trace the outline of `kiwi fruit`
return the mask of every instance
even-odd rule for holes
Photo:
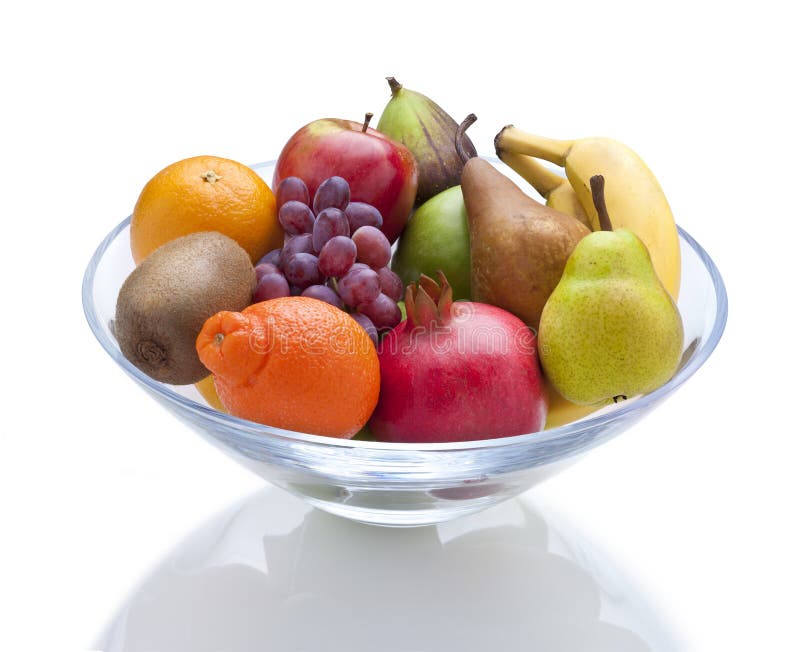
[[[154,380],[179,385],[195,383],[210,374],[197,355],[195,343],[205,321],[219,311],[240,311],[250,305],[256,282],[256,275],[249,255],[236,241],[220,233],[211,231],[193,233],[168,242],[154,251],[130,274],[121,287],[117,300],[114,328],[121,351],[128,360]]]

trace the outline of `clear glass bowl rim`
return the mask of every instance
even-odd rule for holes
[[[725,328],[728,310],[727,294],[723,280],[714,262],[698,242],[678,225],[680,237],[696,252],[712,279],[717,305],[714,323],[708,338],[671,380],[653,392],[619,406],[616,410],[544,431],[514,436],[463,442],[420,444],[389,443],[335,438],[284,430],[238,418],[192,400],[144,374],[123,356],[116,343],[106,332],[93,300],[93,290],[96,272],[108,247],[129,225],[131,220],[129,215],[109,233],[98,246],[88,264],[82,281],[82,300],[85,317],[95,337],[108,354],[129,376],[162,398],[192,413],[210,426],[220,425],[247,445],[269,451],[271,447],[286,443],[298,442],[323,448],[347,448],[389,453],[397,461],[399,456],[413,462],[416,453],[423,454],[428,464],[431,454],[470,450],[527,448],[532,444],[555,444],[561,439],[567,439],[617,420],[634,411],[643,410],[673,392],[699,369],[716,347]],[[251,166],[257,168],[273,164],[266,162]]]

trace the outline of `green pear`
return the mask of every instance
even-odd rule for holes
[[[676,305],[656,274],[647,248],[632,231],[622,228],[613,231],[603,196],[603,176],[591,178],[592,193],[603,228],[583,238],[572,251],[561,279],[544,306],[538,335],[540,359],[544,370],[553,387],[565,398],[575,403],[587,405],[601,404],[652,391],[670,379],[678,368],[683,344],[683,325]]]

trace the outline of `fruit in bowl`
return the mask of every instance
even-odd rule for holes
[[[286,297],[255,303],[241,312],[222,311],[207,320],[197,338],[197,350],[201,361],[213,374],[218,397],[229,412],[243,418],[289,430],[306,431],[334,437],[352,437],[366,424],[377,402],[380,383],[378,360],[375,348],[364,328],[340,309],[326,302],[306,297]]]
[[[590,177],[601,174],[606,180],[606,198],[610,212],[614,217],[616,227],[627,227],[641,239],[647,248],[657,274],[666,289],[674,298],[678,297],[680,286],[680,251],[678,234],[669,204],[656,177],[642,159],[626,145],[608,138],[588,138],[573,140],[557,140],[530,134],[510,124],[495,136],[495,148],[501,158],[506,155],[529,155],[541,158],[563,167],[580,206],[595,230],[601,228],[590,188]]]
[[[418,164],[419,178],[415,205],[420,205],[449,188],[459,185],[464,163],[456,150],[455,140],[458,124],[444,109],[424,94],[404,88],[394,77],[387,77],[392,96],[381,114],[377,130],[404,145],[412,152]],[[469,138],[465,136],[463,145],[473,157],[478,154]]]
[[[276,218],[275,198],[266,181],[244,164],[219,156],[196,156],[170,164],[148,181],[138,197],[132,216],[131,248],[134,260],[138,263],[160,246],[178,237],[199,231],[218,231],[231,238],[244,248],[254,261],[279,244],[283,234]]]
[[[193,344],[202,368],[184,376],[160,377],[134,360],[148,348],[126,346],[114,336],[125,332],[118,307],[127,304],[125,286],[164,259],[161,283],[171,282],[170,253],[178,239],[166,242],[135,266],[130,240],[137,241],[137,223],[123,222],[104,240],[91,261],[84,280],[84,306],[91,328],[105,349],[133,379],[182,420],[262,477],[335,514],[383,525],[421,525],[479,510],[523,491],[632,424],[685,381],[706,360],[722,333],[726,315],[725,287],[707,254],[682,230],[680,255],[669,258],[685,282],[675,305],[649,256],[647,243],[625,230],[593,234],[586,225],[608,217],[596,200],[595,213],[584,207],[572,180],[552,182],[557,173],[530,158],[528,137],[503,139],[503,156],[535,181],[546,168],[553,206],[545,207],[505,176],[502,163],[472,156],[463,135],[474,116],[457,127],[454,148],[462,163],[458,206],[438,196],[456,197],[452,186],[427,201],[418,214],[422,226],[451,225],[452,252],[470,252],[452,268],[469,272],[469,301],[454,302],[447,276],[437,271],[438,284],[425,274],[402,280],[390,267],[391,243],[408,220],[416,191],[416,165],[391,166],[391,175],[352,173],[362,164],[380,171],[393,156],[405,157],[403,145],[362,126],[318,124],[295,133],[276,162],[253,167],[260,179],[273,179],[275,220],[283,241],[256,259],[241,250],[241,277],[246,296],[229,305],[193,300],[192,323],[179,335]],[[657,347],[656,364],[645,369],[635,344],[647,337],[630,314],[647,315],[672,338],[670,348]],[[231,280],[224,265],[201,247],[192,254],[203,278]],[[629,203],[619,202],[618,170],[609,169],[614,194],[629,223],[643,229]],[[156,310],[165,316],[190,293],[178,286]],[[621,383],[627,400],[601,386],[598,377]],[[622,326],[604,330],[598,326],[620,322],[634,334],[619,337]],[[574,272],[588,267],[595,276],[589,285]],[[558,426],[545,430],[549,402]],[[622,253],[602,249],[610,241],[621,242]],[[194,294],[212,294],[200,278]],[[449,207],[447,220],[437,214],[437,206]],[[171,345],[171,330],[156,334]],[[636,383],[626,383],[633,369],[639,373]],[[637,307],[624,306],[633,293]],[[375,205],[392,196],[389,208]],[[712,311],[703,304],[713,297]]]
[[[603,175],[596,175],[590,180],[601,228],[580,241],[571,255],[560,281],[548,299],[540,323],[543,368],[557,391],[566,398],[580,404],[593,404],[648,392],[660,386],[672,376],[679,362],[683,343],[683,327],[680,314],[673,300],[656,275],[645,245],[631,230],[623,228],[614,230],[605,204]]]
[[[323,181],[312,196],[303,180],[297,177],[286,177],[278,186],[278,215],[286,233],[283,247],[267,253],[256,265],[257,286],[252,300],[256,302],[299,294],[326,302],[349,312],[377,343],[377,333],[387,331],[399,323],[401,315],[397,302],[401,299],[403,288],[399,277],[387,267],[391,258],[391,244],[381,230],[382,217],[376,208],[364,202],[351,201],[350,185],[343,177],[334,176]]]
[[[417,281],[422,274],[435,278],[438,271],[444,272],[452,287],[455,300],[470,298],[470,255],[468,221],[461,186],[457,185],[441,192],[424,203],[415,211],[397,243],[391,266],[406,286]]]
[[[589,234],[589,230],[575,218],[543,205],[525,193],[495,167],[485,160],[469,156],[462,147],[465,160],[462,185],[469,226],[471,261],[471,292],[474,299],[504,308],[517,316],[533,329],[538,329],[540,316],[548,298],[558,283],[568,259],[577,243]],[[464,132],[476,118],[471,114],[460,126],[457,142],[461,146]]]
[[[119,292],[114,319],[115,335],[125,357],[147,374],[159,381],[175,384],[197,383],[209,374],[196,353],[196,339],[203,324],[210,315],[222,310],[240,310],[249,305],[256,283],[256,277],[247,252],[232,239],[215,231],[200,231],[171,240],[154,251],[128,277]]]
[[[278,158],[273,178],[273,188],[278,188],[285,178],[294,177],[303,179],[313,197],[322,182],[335,175],[344,178],[350,186],[352,200],[374,206],[382,216],[382,230],[390,242],[394,242],[402,231],[410,215],[417,192],[418,174],[416,160],[405,146],[368,126],[372,114],[367,114],[364,123],[333,118],[317,120],[301,128],[287,142]]]
[[[677,303],[683,319],[685,333],[682,360],[672,379],[647,395],[608,406],[579,420],[537,433],[505,438],[445,444],[396,444],[354,439],[347,440],[288,431],[237,418],[210,407],[193,385],[173,386],[153,380],[123,356],[109,324],[114,318],[118,290],[135,266],[130,251],[130,219],[118,224],[99,245],[87,267],[83,283],[83,305],[89,326],[103,348],[128,376],[183,423],[252,472],[320,508],[346,518],[379,525],[412,526],[438,522],[478,511],[517,495],[578,460],[585,453],[627,429],[671,395],[706,362],[723,333],[727,312],[727,300],[723,281],[706,251],[685,232],[680,230],[682,291]],[[271,179],[275,164],[253,166],[263,178]]]
[[[452,290],[443,273],[438,282],[423,275],[417,286],[409,286],[404,297],[408,319],[388,334],[379,348],[381,375],[381,398],[370,421],[371,431],[380,442],[449,442],[512,436],[540,431],[544,425],[547,405],[536,353],[536,338],[523,322],[506,311],[491,305],[469,302],[453,303]]]

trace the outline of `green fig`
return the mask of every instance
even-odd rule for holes
[[[399,275],[405,286],[417,282],[422,274],[435,278],[441,270],[451,283],[454,300],[470,298],[470,250],[467,217],[461,186],[454,186],[436,195],[427,201],[414,212],[400,238],[392,263],[392,270]]]
[[[564,398],[582,405],[602,404],[655,390],[672,377],[680,361],[684,336],[681,316],[674,301],[657,276],[647,248],[633,232],[626,228],[612,229],[603,194],[603,176],[591,177],[592,194],[602,229],[584,237],[574,249],[567,262],[562,278],[544,306],[538,335],[540,360],[550,382]]]
[[[419,205],[446,189],[459,184],[464,164],[455,149],[455,138],[459,124],[437,104],[421,93],[406,89],[393,77],[387,77],[392,96],[384,109],[376,129],[406,146],[413,153],[418,165],[418,187],[415,205]],[[477,155],[473,143],[467,138],[464,146],[473,157]]]

